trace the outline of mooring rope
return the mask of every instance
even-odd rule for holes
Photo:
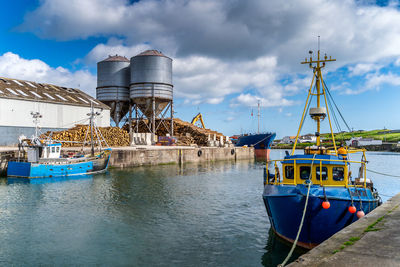
[[[292,246],[290,251],[285,259],[282,263],[277,266],[281,267],[284,267],[292,255],[295,248],[297,244],[303,225],[306,212],[307,208],[310,190],[312,182],[311,180],[312,176],[312,169],[314,161],[316,154],[314,154],[311,164],[310,172],[308,187],[305,204],[304,207],[302,217],[300,224],[299,229],[296,236],[295,240]]]
[[[399,175],[395,175],[387,174],[375,171],[368,169],[366,169],[367,171],[378,174],[386,176],[388,176],[400,178],[400,176]]]

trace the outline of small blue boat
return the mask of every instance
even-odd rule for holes
[[[53,177],[68,176],[99,173],[107,170],[111,149],[106,149],[101,152],[96,154],[93,156],[80,156],[68,158],[63,158],[60,156],[61,146],[60,142],[55,144],[50,144],[39,147],[29,147],[27,160],[13,161],[8,161],[7,176],[9,177],[32,178],[40,178]],[[59,151],[57,152],[49,153],[49,155],[45,152],[49,150]],[[37,155],[40,150],[42,150],[42,156],[38,158]]]
[[[321,146],[320,133],[320,123],[327,117],[331,126],[330,116],[328,106],[320,107],[320,98],[324,99],[326,103],[334,99],[327,99],[331,95],[322,78],[321,71],[326,62],[335,60],[325,57],[321,60],[319,50],[317,60],[311,59],[302,63],[310,65],[313,70],[313,81],[310,88],[297,135],[291,154],[287,151],[283,159],[268,161],[264,174],[264,184],[263,199],[272,229],[280,237],[299,246],[310,249],[316,246],[334,234],[371,211],[381,204],[381,200],[371,180],[366,177],[366,159],[365,150],[350,150],[345,147],[336,147],[335,137],[331,127],[332,149]],[[316,145],[304,148],[304,154],[295,154],[295,149],[304,121],[307,108],[312,119],[317,122],[317,141]],[[317,96],[317,108],[309,108],[313,96]],[[360,161],[351,160],[350,155],[356,153],[362,157]],[[356,177],[352,178],[351,166],[359,169]]]
[[[93,133],[100,131],[94,128],[93,117],[100,114],[94,112],[92,107],[92,112],[88,114],[90,116],[90,124],[87,132],[91,132],[91,153],[87,155],[71,153],[71,154],[61,155],[62,144],[56,140],[41,140],[38,136],[38,127],[37,125],[38,119],[42,116],[38,113],[31,113],[34,117],[36,125],[36,132],[32,139],[21,139],[19,147],[23,152],[24,156],[8,162],[7,175],[10,178],[22,178],[27,179],[75,176],[93,174],[103,172],[107,170],[111,152],[110,148],[103,149],[100,147],[99,151],[95,153]],[[98,140],[98,145],[106,141],[102,140]]]

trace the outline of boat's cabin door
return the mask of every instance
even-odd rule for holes
[[[61,148],[61,144],[51,144],[44,147],[42,153],[42,158],[60,158]]]

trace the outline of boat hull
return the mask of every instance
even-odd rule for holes
[[[327,187],[325,189],[326,195],[331,205],[329,209],[322,209],[322,203],[324,200],[324,195],[323,188],[318,185],[311,185],[307,209],[303,225],[297,245],[309,249],[314,247],[330,237],[334,234],[358,219],[356,213],[349,213],[348,208],[352,203],[352,198],[357,211],[362,210],[367,214],[379,205],[379,200],[374,197],[370,189],[361,188]],[[307,185],[266,185],[264,190],[263,197],[264,203],[268,214],[272,229],[281,237],[287,241],[294,242],[300,225],[306,199],[307,189]]]
[[[254,147],[254,154],[257,159],[264,160],[269,160],[269,158],[270,148],[277,134],[273,133],[267,133],[265,134],[243,135],[239,137],[238,142],[237,140],[236,146],[243,146]]]
[[[78,162],[73,162],[69,161],[58,163],[36,163],[24,162],[12,161],[8,162],[7,173],[7,177],[22,178],[30,178],[28,179],[38,178],[59,177],[91,174],[103,172],[107,170],[110,156],[110,152],[100,157],[91,158]]]

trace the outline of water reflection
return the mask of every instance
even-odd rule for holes
[[[93,265],[110,266],[265,266],[275,266],[283,261],[290,249],[288,245],[269,230],[270,226],[262,199],[264,162],[244,161],[235,162],[212,162],[196,164],[147,166],[127,169],[111,169],[106,173],[83,178],[44,181],[40,184],[24,184],[8,182],[4,179],[0,181],[0,238],[6,245],[0,251],[0,262],[4,265],[68,265],[89,266]],[[398,157],[376,155],[374,160],[381,167],[392,166],[394,172]],[[374,179],[378,189],[390,192],[399,189],[387,184],[388,178]],[[284,156],[284,151],[271,151],[271,157],[280,158]],[[297,249],[293,259],[304,252]]]
[[[282,263],[288,254],[291,248],[292,244],[282,239],[276,235],[272,229],[270,229],[268,235],[268,241],[265,247],[266,252],[264,254],[261,259],[262,265],[268,267],[277,266]],[[300,247],[296,247],[288,263],[292,262],[300,256],[309,250],[304,249]]]
[[[91,179],[93,178],[93,175],[75,175],[73,176],[66,176],[39,178],[30,178],[32,179],[26,178],[16,178],[8,177],[7,180],[7,184],[43,184],[50,183],[63,182],[72,180]]]

